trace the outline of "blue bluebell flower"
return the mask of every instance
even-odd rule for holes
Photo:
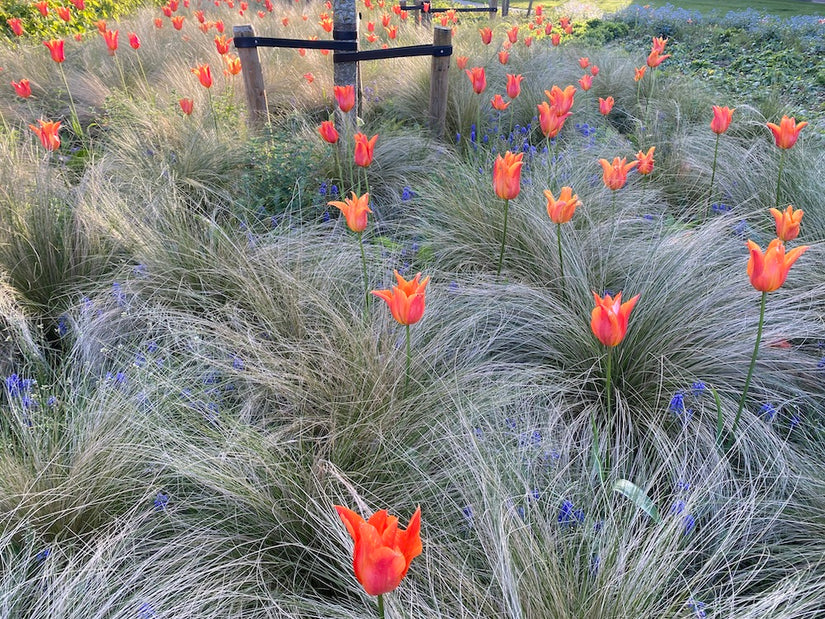
[[[170,495],[162,491],[158,492],[153,501],[153,506],[155,511],[164,511],[170,499]]]
[[[767,421],[772,421],[778,413],[777,409],[770,403],[764,403],[760,408],[759,416]]]

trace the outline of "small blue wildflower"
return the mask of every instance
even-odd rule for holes
[[[22,407],[27,410],[38,410],[39,406],[36,400],[30,396],[27,392],[21,395],[20,399]],[[31,425],[30,423],[26,425]]]
[[[691,598],[687,601],[686,605],[691,611],[697,619],[706,619],[705,603],[700,601],[695,600]]]
[[[457,293],[459,289],[459,286],[457,282],[453,281],[449,283],[448,288],[448,292],[453,293]]]
[[[330,193],[333,195],[338,195],[339,191],[338,186],[334,184],[332,184],[330,188]]]
[[[144,354],[138,351],[135,355],[134,361],[134,365],[138,367],[140,367],[144,366],[146,362],[146,358]]]
[[[691,486],[690,483],[680,479],[675,484],[675,488],[677,491],[681,491],[685,492],[689,491]]]
[[[59,336],[62,337],[67,334],[69,330],[67,318],[65,314],[58,317],[57,331]]]
[[[35,559],[39,562],[37,563],[42,563],[49,557],[51,553],[51,549],[47,547],[36,554]]]
[[[603,528],[604,524],[604,520],[600,520],[596,522],[595,522],[593,526],[594,532],[597,533],[601,532]]]
[[[319,194],[323,196],[327,194],[327,184],[324,180],[319,187]]]
[[[146,344],[146,349],[148,353],[152,354],[158,351],[159,349],[158,345],[155,341],[151,341]]]
[[[508,417],[504,419],[506,425],[511,431],[515,431],[517,429],[517,425],[515,421]]]
[[[768,421],[773,421],[778,411],[771,403],[764,403],[760,408],[759,416]]]
[[[684,395],[681,391],[677,391],[672,397],[669,404],[669,410],[677,414],[681,414],[685,409],[684,399]]]
[[[568,500],[564,500],[557,517],[557,521],[561,526],[574,525],[584,522],[584,513],[582,509],[574,510],[574,506],[572,502]]]
[[[468,505],[463,508],[462,512],[464,516],[466,523],[469,528],[473,528],[474,524],[474,513],[473,509],[471,505]]]
[[[137,615],[137,619],[156,619],[157,615],[154,609],[151,604],[147,602],[143,602],[138,609]]]
[[[322,221],[325,223],[330,221],[331,220],[331,216],[328,210],[325,210],[322,214]]]
[[[455,139],[456,143],[459,143],[461,139],[461,135],[460,133],[456,133]]]
[[[244,363],[242,359],[240,357],[234,356],[232,361],[232,365],[233,369],[238,370],[240,370],[239,371],[244,369]]]
[[[125,373],[123,372],[117,372],[114,379],[117,384],[122,385],[126,383],[127,382],[127,378]]]
[[[47,402],[47,406],[51,408],[55,407],[58,403],[57,397],[53,395],[48,398]]]
[[[685,511],[686,507],[686,503],[681,499],[677,499],[672,503],[670,510],[670,514],[677,515],[681,514]]]
[[[820,370],[825,370],[825,357],[822,357],[817,364],[817,368]]]
[[[652,214],[646,214],[642,216],[644,217],[643,218],[648,221],[653,221],[655,220],[655,216]]]
[[[691,386],[691,393],[695,396],[699,396],[707,390],[706,384],[702,381],[695,381]]]
[[[164,511],[169,501],[170,497],[166,492],[159,491],[153,501],[153,506],[155,511]]]
[[[401,200],[404,201],[408,201],[412,199],[415,195],[415,194],[409,186],[405,186],[402,191]]]
[[[147,274],[147,268],[145,264],[139,263],[133,267],[132,271],[134,275],[142,277]]]
[[[483,438],[483,432],[481,428],[480,427],[476,427],[473,431],[474,435],[477,439]]]
[[[695,519],[691,514],[686,514],[683,519],[684,534],[687,535],[691,533],[695,527],[696,523]]]
[[[734,234],[743,239],[747,234],[748,230],[748,226],[745,220],[740,220],[733,228]]]
[[[801,419],[798,414],[793,414],[790,419],[789,424],[790,430],[793,430],[800,425],[801,421]]]
[[[123,292],[121,284],[117,282],[113,282],[112,287],[112,293],[118,305],[121,306],[125,305],[125,296]]]

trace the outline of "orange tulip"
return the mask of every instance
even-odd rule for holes
[[[141,44],[140,40],[137,34],[133,32],[128,34],[128,38],[130,46],[135,50],[139,49]]]
[[[639,161],[633,161],[626,164],[626,158],[619,159],[618,157],[614,157],[612,164],[604,159],[600,159],[599,162],[603,169],[603,181],[608,188],[615,191],[621,188],[626,184],[627,178],[627,173],[636,166],[638,165]]]
[[[543,192],[547,200],[547,211],[549,216],[553,222],[560,225],[571,220],[576,208],[581,205],[578,196],[572,193],[572,188],[568,186],[563,186],[558,200],[556,200],[550,190],[546,190]]]
[[[599,109],[601,114],[606,116],[610,113],[614,105],[614,99],[611,95],[606,98],[599,98]]]
[[[507,33],[508,39],[511,44],[515,44],[517,42],[519,26],[513,26]]]
[[[795,210],[792,205],[788,205],[785,211],[781,211],[775,208],[771,208],[770,211],[775,220],[777,237],[784,242],[790,241],[798,237],[800,229],[800,224],[804,211],[799,209]]]
[[[213,82],[212,79],[210,66],[207,64],[199,65],[198,67],[190,69],[191,72],[197,75],[200,82],[205,88],[210,88]]]
[[[154,24],[157,29],[159,29],[163,27],[163,22],[162,18],[156,17],[158,18],[154,18]]]
[[[520,73],[519,75],[507,74],[507,84],[506,88],[507,94],[509,98],[513,99],[517,98],[520,94],[520,87],[523,77]]]
[[[771,292],[776,290],[784,284],[790,268],[797,259],[807,250],[808,246],[796,247],[786,254],[784,244],[781,238],[777,238],[771,241],[764,254],[763,254],[760,246],[751,240],[746,241],[750,252],[750,256],[747,267],[747,272],[754,289],[764,292]]]
[[[32,4],[36,7],[43,17],[46,17],[48,14],[48,4],[46,0],[41,0]]]
[[[422,317],[425,309],[425,290],[430,278],[426,277],[423,281],[420,281],[421,273],[417,273],[413,279],[409,281],[405,280],[398,272],[394,271],[397,281],[397,285],[385,290],[372,290],[371,294],[384,300],[388,305],[393,317],[399,324],[406,325],[416,324]]]
[[[658,51],[652,50],[647,59],[647,66],[653,68],[657,67],[665,60],[671,56],[670,54],[661,55]]]
[[[609,294],[601,298],[593,291],[596,306],[591,312],[591,330],[598,340],[607,347],[616,347],[624,338],[627,331],[630,313],[635,306],[640,296],[640,294],[621,304],[621,291],[613,299]]]
[[[643,175],[646,175],[652,173],[654,166],[654,160],[653,155],[656,147],[652,145],[646,154],[640,150],[636,156],[638,167],[638,172]]]
[[[790,118],[783,116],[778,126],[772,123],[767,123],[768,128],[772,131],[777,147],[784,149],[789,149],[794,146],[798,138],[800,131],[809,124],[806,122],[795,123],[795,118]]]
[[[348,227],[354,232],[363,232],[366,228],[368,219],[367,214],[372,212],[369,206],[369,192],[359,197],[352,191],[352,197],[343,199],[345,201],[329,201],[328,205],[334,206],[341,210],[345,217]]]
[[[502,50],[498,52],[498,57],[500,64],[505,65],[508,63],[509,59],[509,52],[506,50]]]
[[[527,36],[526,38],[525,36],[524,43],[525,47],[531,47],[533,41],[533,37],[531,36]]]
[[[30,97],[32,93],[30,83],[28,79],[24,78],[17,82],[11,81],[11,85],[12,85],[17,95],[22,98],[26,98]]]
[[[304,79],[306,80],[308,84],[310,84],[314,81],[315,77],[316,76],[310,72],[303,74]]]
[[[465,71],[472,84],[473,89],[476,94],[480,94],[486,89],[486,78],[485,69],[482,67],[474,67]]]
[[[110,56],[114,56],[116,51],[118,47],[118,38],[119,30],[108,30],[102,34],[103,37],[107,46],[108,52]]]
[[[372,163],[374,150],[374,146],[378,138],[377,134],[368,140],[366,135],[359,132],[354,135],[355,146],[354,157],[356,165],[363,167],[367,167]]]
[[[580,57],[579,60],[580,68],[585,69],[589,66],[590,62],[588,57]]]
[[[231,54],[228,54],[223,57],[226,65],[226,69],[224,71],[225,74],[233,76],[239,74],[242,69],[240,58]]]
[[[53,40],[44,41],[44,45],[48,48],[52,59],[56,62],[61,63],[65,61],[64,44],[64,40],[52,39]]]
[[[41,118],[38,122],[40,126],[29,125],[30,129],[39,137],[44,148],[49,151],[53,151],[59,148],[61,142],[58,134],[61,125],[61,121],[43,121]]]
[[[230,45],[234,38],[227,38],[226,35],[220,35],[216,36],[214,40],[217,52],[221,55],[228,53]]]
[[[58,6],[56,9],[59,18],[68,23],[71,19],[71,12],[69,7]]]
[[[339,138],[339,134],[336,129],[332,121],[323,121],[318,129],[321,136],[325,141],[331,144],[336,144]]]
[[[592,86],[592,76],[589,74],[585,74],[578,81],[583,91],[589,91]]]
[[[659,37],[653,37],[652,42],[652,50],[660,54],[664,53],[664,50],[668,39]]]
[[[490,45],[492,38],[492,31],[490,27],[485,27],[478,30],[481,36],[482,42],[486,45]]]
[[[13,32],[17,36],[22,36],[24,32],[24,29],[20,18],[11,18],[7,19],[7,23]]]
[[[468,58],[467,56],[457,56],[456,59],[456,66],[461,70],[465,70],[469,59]]]
[[[523,153],[514,154],[507,150],[504,156],[498,155],[494,163],[493,180],[494,189],[498,197],[507,200],[514,199],[519,195],[520,189],[520,182]]]
[[[647,66],[642,66],[642,67],[634,69],[635,73],[634,77],[634,81],[639,82],[644,76],[647,69]]]
[[[732,120],[732,115],[735,110],[728,107],[712,106],[713,114],[713,119],[710,125],[711,130],[718,135],[727,131]]]
[[[509,106],[510,102],[505,101],[500,94],[496,94],[491,101],[491,104],[493,108],[499,111],[503,111]]]
[[[188,116],[192,114],[194,102],[191,98],[180,98],[179,101],[179,105],[184,114]]]
[[[600,68],[596,65],[592,65],[590,68],[590,72],[593,77],[594,75],[594,77],[598,75],[600,71]]]
[[[334,86],[334,95],[341,111],[345,113],[349,112],[355,106],[355,92],[353,84],[342,86]]]
[[[176,15],[171,18],[172,23],[173,27],[177,30],[181,30],[183,26],[184,19],[184,15]]]
[[[562,128],[566,119],[572,114],[568,112],[561,115],[557,114],[555,109],[550,107],[547,102],[543,102],[537,106],[539,113],[539,120],[541,131],[546,138],[552,138],[556,137]]]
[[[368,594],[374,596],[382,595],[396,589],[408,571],[411,561],[422,553],[422,544],[420,536],[420,507],[416,510],[405,531],[399,530],[397,517],[389,516],[387,510],[380,510],[366,521],[354,512],[344,507],[335,505],[336,509],[354,542],[353,565],[356,578]]]
[[[554,47],[560,45],[560,34],[558,33],[552,33],[551,38],[551,43]],[[549,23],[548,26],[549,28]]]
[[[575,87],[571,84],[563,90],[555,84],[550,91],[545,90],[545,94],[549,100],[552,107],[555,111],[556,115],[560,116],[565,114],[570,111],[574,103]]]

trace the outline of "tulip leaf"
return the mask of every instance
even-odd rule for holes
[[[630,481],[626,479],[620,479],[614,483],[613,490],[621,494],[627,498],[640,509],[650,516],[659,525],[662,521],[655,503],[649,497],[646,492]]]

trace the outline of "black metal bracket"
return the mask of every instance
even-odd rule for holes
[[[430,45],[420,45],[383,49],[338,53],[334,54],[333,61],[335,63],[385,59],[421,56],[446,57],[451,56],[453,51],[452,45],[446,46],[437,46],[429,44]]]
[[[290,48],[331,50],[339,52],[357,52],[357,41],[353,40],[341,40],[337,41],[321,40],[312,40],[290,39],[263,37],[254,36],[256,37],[238,37],[234,38],[234,44],[236,48],[274,47],[285,48]]]

